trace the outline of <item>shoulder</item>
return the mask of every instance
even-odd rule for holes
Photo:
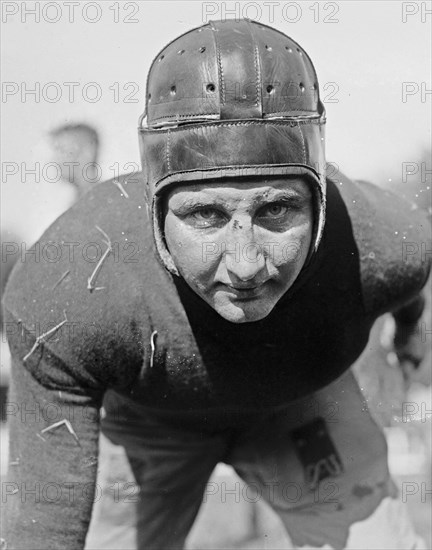
[[[425,212],[388,190],[383,189],[366,181],[353,181],[338,172],[328,179],[328,184],[341,198],[347,210],[359,255],[360,273],[366,312],[378,315],[396,308],[409,300],[419,292],[426,282],[430,268],[431,228]],[[332,193],[328,194],[330,201]]]
[[[8,316],[17,325],[8,327],[9,335],[26,334],[25,344],[20,343],[21,355],[32,348],[36,338],[42,339],[44,348],[73,370],[90,368],[94,375],[113,379],[105,381],[115,384],[117,376],[121,376],[122,366],[132,375],[132,364],[140,365],[142,334],[146,327],[145,286],[151,283],[151,277],[158,277],[157,262],[153,253],[153,243],[144,198],[144,183],[139,173],[129,180],[125,177],[101,183],[55,221],[35,244],[18,243],[17,261],[7,286],[3,303]],[[110,367],[115,364],[117,372],[110,372]]]

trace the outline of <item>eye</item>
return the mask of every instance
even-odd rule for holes
[[[275,218],[281,217],[285,215],[287,213],[288,209],[286,205],[278,203],[273,203],[266,206],[262,209],[260,213],[260,217]]]
[[[188,217],[190,222],[197,227],[201,228],[212,227],[217,227],[226,222],[225,217],[222,212],[214,208],[204,206],[197,208],[188,215]]]
[[[198,219],[210,220],[211,219],[217,215],[217,213],[214,209],[210,208],[203,208],[194,212],[193,215]]]

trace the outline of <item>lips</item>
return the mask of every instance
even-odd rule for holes
[[[232,288],[235,290],[252,290],[256,288],[258,288],[259,285],[250,286],[226,285],[230,288]]]
[[[237,285],[235,286],[224,284],[223,286],[225,291],[239,299],[252,299],[258,297],[262,292],[264,288],[264,282],[263,284],[251,286],[241,286]]]

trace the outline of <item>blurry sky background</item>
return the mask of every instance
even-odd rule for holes
[[[431,8],[431,2],[356,1],[328,2],[272,2],[273,20],[270,7],[258,2],[203,2],[197,1],[119,2],[109,1],[99,2],[101,19],[94,23],[86,22],[83,13],[84,2],[75,8],[74,20],[69,22],[69,13],[64,2],[56,2],[61,9],[46,11],[51,20],[60,15],[59,22],[51,23],[43,20],[42,13],[45,2],[26,2],[27,10],[36,7],[41,13],[40,23],[31,15],[24,16],[21,2],[1,2],[18,13],[2,18],[2,81],[18,83],[19,93],[2,99],[2,162],[26,163],[28,167],[50,161],[46,134],[61,124],[87,122],[99,131],[101,139],[100,162],[104,180],[116,174],[110,167],[117,163],[122,173],[127,163],[139,163],[136,127],[138,118],[143,110],[146,74],[153,57],[173,38],[210,18],[235,17],[234,8],[239,16],[246,16],[274,26],[292,37],[306,49],[315,64],[327,113],[327,159],[336,163],[350,177],[368,179],[382,185],[391,185],[393,180],[402,178],[402,162],[416,162],[430,148],[431,130],[431,94],[420,94],[431,87],[431,17],[424,11]],[[55,200],[61,184],[38,185],[31,175],[24,184],[19,173],[14,176],[2,177],[2,228],[8,227],[31,241],[41,212],[35,205],[47,191]],[[96,81],[102,92],[101,100],[91,103],[82,98],[83,86]],[[63,91],[59,102],[49,102],[42,94],[43,85],[55,81]],[[23,103],[20,92],[33,87],[40,82],[41,94],[38,102],[30,94]],[[69,102],[68,89],[62,82],[78,82],[73,103]],[[419,92],[401,99],[403,82],[412,82],[411,89]],[[98,15],[95,8],[87,6],[85,14],[91,19]],[[137,102],[125,102],[129,93]],[[119,91],[118,103],[114,99],[115,88]],[[53,97],[55,88],[46,91]],[[129,18],[138,22],[125,22]]]

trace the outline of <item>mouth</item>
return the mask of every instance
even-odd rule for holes
[[[238,299],[245,300],[257,298],[264,290],[265,283],[258,285],[233,285],[223,284],[224,290],[230,294],[235,296]]]

